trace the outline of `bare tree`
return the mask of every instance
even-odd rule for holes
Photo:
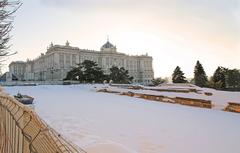
[[[8,56],[15,54],[17,52],[13,52],[9,50],[11,46],[10,44],[9,46],[9,41],[11,37],[10,34],[9,34],[13,27],[12,23],[13,23],[14,16],[13,15],[18,9],[21,5],[22,3],[18,0],[0,0],[0,59],[1,57],[0,63],[1,62],[4,60],[1,58]]]

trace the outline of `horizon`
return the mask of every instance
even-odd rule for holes
[[[240,12],[240,2],[236,0],[224,0],[220,2],[216,0],[209,2],[207,0],[199,1],[195,0],[191,1],[187,0],[172,0],[168,1],[164,0],[157,1],[153,0],[148,1],[144,0],[138,1],[134,0],[130,2],[123,0],[112,1],[108,0],[97,1],[95,0],[86,1],[71,0],[67,1],[57,0],[38,0],[34,1],[24,0],[22,6],[15,15],[14,27],[11,33],[13,37],[10,43],[13,44],[11,50],[18,51],[18,54],[10,57],[2,70],[4,72],[8,70],[8,64],[13,61],[26,61],[26,59],[33,59],[38,57],[41,53],[45,53],[47,48],[52,41],[55,44],[63,45],[68,40],[71,46],[93,50],[98,50],[106,41],[107,35],[110,35],[110,42],[117,46],[119,52],[131,55],[140,55],[148,53],[148,55],[153,57],[153,66],[155,77],[170,77],[176,66],[180,66],[182,70],[187,78],[192,78],[195,65],[198,59],[203,66],[208,76],[212,76],[217,67],[221,66],[229,68],[240,68],[240,64],[239,60],[240,54],[240,18],[238,15]]]

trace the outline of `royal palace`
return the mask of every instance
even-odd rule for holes
[[[33,60],[27,60],[26,62],[20,61],[15,61],[9,64],[9,72],[15,76],[19,81],[56,81],[63,80],[68,72],[77,64],[82,62],[85,60],[91,60],[96,62],[103,70],[105,74],[110,74],[110,68],[113,66],[123,67],[129,71],[129,75],[134,77],[133,83],[141,83],[146,84],[150,83],[154,76],[152,64],[152,57],[147,55],[133,56],[127,55],[123,53],[117,52],[117,48],[108,41],[100,48],[100,51],[89,50],[87,49],[82,49],[75,47],[70,46],[68,40],[65,45],[55,45],[52,43],[48,48],[46,53],[41,55],[37,58]]]

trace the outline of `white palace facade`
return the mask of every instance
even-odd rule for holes
[[[117,48],[108,41],[101,47],[100,51],[89,50],[85,49],[80,49],[77,47],[71,47],[68,41],[65,45],[55,45],[51,44],[48,48],[46,53],[41,55],[37,58],[33,60],[28,60],[25,62],[12,62],[9,66],[9,72],[17,76],[19,80],[32,81],[56,81],[63,80],[66,76],[67,72],[69,72],[76,64],[81,63],[85,60],[91,60],[96,62],[103,70],[105,74],[110,74],[110,68],[113,66],[123,67],[129,71],[129,75],[134,77],[133,83],[141,83],[146,84],[150,83],[154,76],[152,64],[152,57],[147,55],[133,56],[125,55],[127,54],[117,52]]]

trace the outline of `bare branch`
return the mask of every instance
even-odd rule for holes
[[[10,34],[9,34],[13,27],[12,23],[13,23],[14,16],[13,15],[19,8],[22,4],[19,0],[0,0],[0,55],[1,59],[3,57],[10,56],[14,54],[16,54],[16,52],[13,52],[13,53],[9,50],[11,46],[11,45],[8,44],[11,37]],[[3,60],[0,61],[0,62],[1,63]]]

